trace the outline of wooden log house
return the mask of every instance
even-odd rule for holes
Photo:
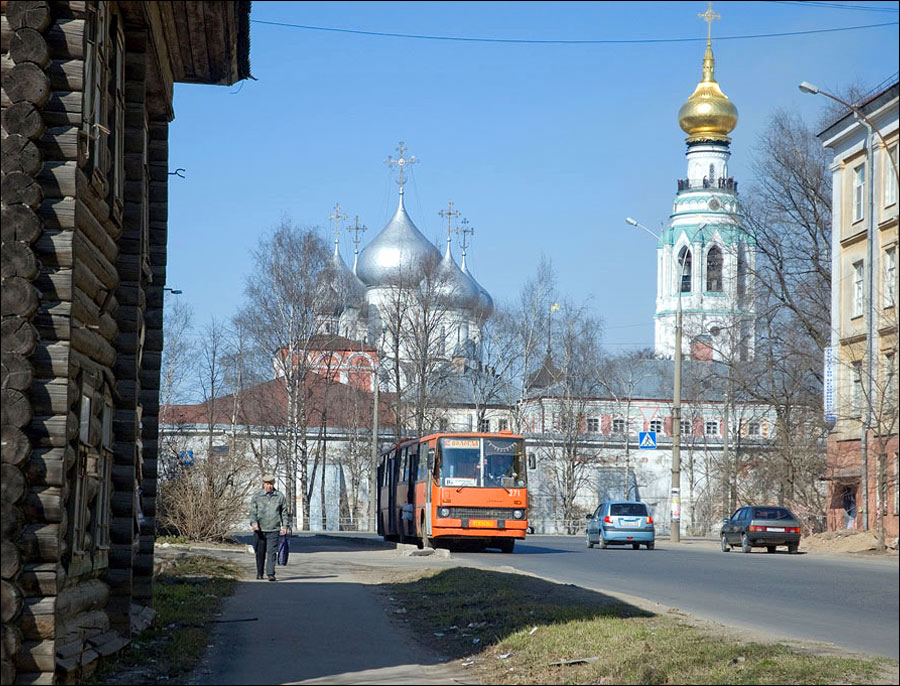
[[[130,641],[134,624],[152,604],[160,356],[167,239],[168,126],[173,117],[174,82],[230,85],[249,76],[249,2],[10,1],[2,3],[2,261],[2,529],[0,533],[2,609],[2,684],[76,681],[94,669],[99,657],[116,652]]]

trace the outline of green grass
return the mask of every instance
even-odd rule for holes
[[[693,626],[674,615],[656,615],[601,594],[569,585],[556,584],[528,576],[459,567],[446,570],[414,580],[386,585],[384,591],[394,606],[407,608],[404,615],[420,638],[442,654],[475,662],[466,668],[484,684],[802,684],[887,683],[884,676],[897,666],[888,660],[817,655],[777,643],[752,643]],[[585,663],[555,666],[550,663],[585,658],[597,658]]]
[[[198,664],[204,654],[209,637],[209,624],[219,610],[224,598],[232,594],[235,581],[242,575],[235,565],[208,557],[199,555],[182,558],[154,580],[154,608],[156,615],[150,627],[134,639],[128,648],[112,660],[103,664],[87,684],[178,682]]]

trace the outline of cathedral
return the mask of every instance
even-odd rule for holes
[[[407,212],[404,201],[406,166],[417,161],[414,156],[405,157],[406,149],[401,141],[398,147],[399,159],[388,158],[388,163],[399,168],[397,181],[399,188],[397,209],[386,225],[360,253],[358,247],[359,223],[349,229],[356,232],[353,268],[349,268],[339,253],[339,240],[336,232],[331,266],[331,297],[323,300],[320,331],[371,344],[384,357],[391,335],[396,336],[401,364],[412,361],[417,354],[409,336],[402,331],[416,320],[415,309],[429,308],[425,317],[432,329],[429,351],[439,359],[461,361],[465,367],[477,367],[481,327],[493,311],[493,299],[471,274],[466,264],[467,237],[473,232],[465,219],[455,229],[452,222],[461,215],[451,202],[439,214],[447,220],[446,245],[443,256],[436,246],[421,233]],[[452,233],[462,235],[461,263],[457,264],[452,253]],[[338,207],[332,218],[342,219]]]

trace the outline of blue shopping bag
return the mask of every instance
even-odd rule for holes
[[[289,552],[289,540],[288,536],[283,536],[279,544],[277,552],[277,562],[279,565],[286,566],[288,562]]]

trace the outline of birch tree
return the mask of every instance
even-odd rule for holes
[[[314,231],[300,229],[285,218],[271,234],[262,238],[253,253],[253,266],[245,286],[245,304],[239,315],[255,346],[275,356],[276,377],[283,387],[287,405],[286,449],[284,474],[291,525],[296,517],[297,488],[299,483],[304,530],[309,528],[311,487],[309,476],[310,453],[307,435],[311,393],[308,384],[311,347],[319,328],[319,320],[316,316],[328,274],[329,254],[325,243]]]

